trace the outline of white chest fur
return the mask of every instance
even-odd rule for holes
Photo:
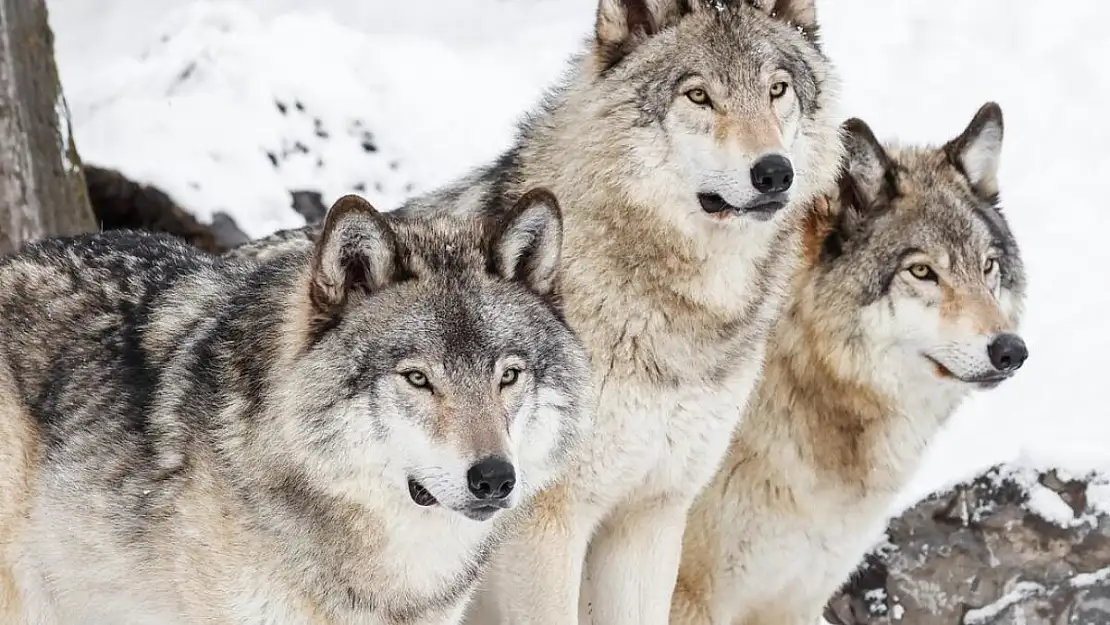
[[[760,359],[752,359],[720,383],[663,387],[641,383],[634,379],[608,380],[600,392],[597,424],[576,470],[579,484],[590,484],[591,502],[605,507],[634,496],[676,496],[680,499],[692,498],[700,487],[710,480],[726,450],[733,430],[738,424],[760,370]]]

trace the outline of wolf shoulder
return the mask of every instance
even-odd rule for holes
[[[250,268],[246,263],[224,261],[168,235],[122,230],[40,240],[0,260],[0,360],[24,406],[48,428],[63,426],[65,421],[76,418],[75,406],[91,397],[103,404],[98,414],[108,415],[123,410],[122,404],[144,402],[143,392],[194,319],[215,314],[215,295],[224,291]]]

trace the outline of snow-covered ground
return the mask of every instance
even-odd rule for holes
[[[289,189],[320,189],[327,203],[343,192],[360,191],[382,209],[394,207],[408,195],[435,187],[494,155],[510,141],[514,121],[562,71],[565,59],[591,30],[596,0],[207,0],[48,0],[62,77],[82,158],[159,186],[203,218],[223,209],[252,237],[303,222],[289,206]],[[1055,465],[1080,473],[1096,468],[1110,469],[1110,419],[1102,360],[1110,355],[1110,247],[1101,236],[1110,231],[1110,214],[1101,185],[1110,180],[1110,71],[1110,39],[1103,33],[1110,6],[1099,0],[1074,0],[1063,10],[1030,0],[987,0],[939,6],[934,0],[826,0],[819,4],[825,41],[845,80],[844,114],[866,118],[879,135],[940,142],[961,130],[981,103],[992,98],[1002,104],[1007,122],[1002,175],[1003,200],[1024,252],[1031,283],[1024,335],[1032,356],[1015,380],[974,398],[960,412],[900,505],[998,461],[1021,458],[1034,465]]]

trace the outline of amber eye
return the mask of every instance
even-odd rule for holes
[[[692,102],[698,105],[705,106],[710,104],[710,99],[705,89],[699,88],[695,88],[689,90],[685,93],[686,97]]]
[[[503,388],[514,385],[519,380],[520,370],[516,368],[506,368],[501,375],[500,386]]]
[[[983,266],[983,270],[984,274],[992,274],[997,267],[997,263],[996,259],[992,258],[988,258]]]
[[[933,269],[927,265],[922,263],[916,263],[909,266],[908,271],[913,277],[919,280],[937,282],[937,276]]]
[[[428,378],[424,373],[414,370],[413,370],[402,373],[409,384],[417,388],[428,388],[430,385]]]
[[[772,99],[778,99],[784,95],[789,87],[788,83],[784,81],[779,81],[771,84],[769,92]]]

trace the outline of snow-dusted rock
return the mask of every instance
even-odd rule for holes
[[[891,522],[886,542],[871,554],[855,579],[829,603],[825,618],[835,625],[1110,625],[1110,481],[1103,475],[1072,476],[1053,471],[997,466],[976,479],[925,499]]]

